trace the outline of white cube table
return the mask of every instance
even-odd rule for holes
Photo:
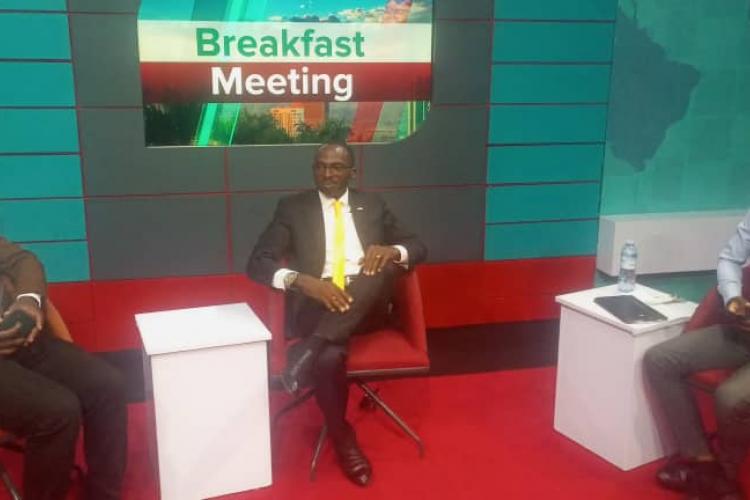
[[[662,425],[652,405],[642,368],[643,355],[648,348],[678,335],[698,305],[691,302],[675,302],[671,296],[638,284],[633,295],[666,316],[666,321],[632,324],[624,323],[592,301],[595,297],[619,294],[615,285],[558,296],[555,300],[562,305],[560,330],[554,421],[554,429],[624,470],[628,470],[665,456],[672,451],[674,445],[666,440],[667,433],[658,431]]]
[[[238,303],[206,307],[137,314],[136,320],[144,346],[144,367],[147,393],[152,397],[160,493],[163,500],[195,500],[268,486],[272,482],[267,367],[267,341],[271,339],[269,332],[246,303]]]

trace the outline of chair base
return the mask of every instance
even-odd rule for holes
[[[424,458],[425,450],[423,442],[419,436],[408,426],[404,420],[383,401],[375,391],[362,380],[358,379],[354,381],[362,390],[367,398],[381,409],[415,442],[418,448],[420,458]]]
[[[317,466],[319,459],[321,453],[327,436],[328,430],[327,425],[323,424],[315,445],[311,462],[310,471],[310,481],[314,481],[316,476]]]
[[[18,490],[4,466],[0,462],[0,479],[13,500],[21,500],[22,498]],[[3,448],[22,453],[24,451],[22,446],[19,444],[14,436],[8,433],[3,433],[0,437],[0,447]]]
[[[363,381],[359,379],[352,380],[364,393],[366,398],[371,402],[378,407],[400,427],[416,444],[418,448],[420,458],[424,458],[425,450],[424,445],[422,440],[414,430],[410,428],[403,419],[384,402],[374,390]],[[319,460],[327,434],[327,426],[324,424],[316,442],[310,467],[310,480],[314,481]]]
[[[5,486],[12,499],[13,500],[23,500],[18,490],[6,470],[4,466],[0,463],[0,478]]]
[[[374,390],[361,379],[356,378],[352,380],[363,392],[365,398],[369,404],[379,408],[399,426],[416,444],[418,448],[420,458],[424,458],[425,448],[422,440],[414,430],[393,410],[386,404]],[[327,426],[324,424],[321,429],[315,444],[310,467],[310,481],[315,480],[317,466],[328,434]],[[314,389],[308,389],[307,391],[282,407],[273,418],[273,426],[277,424],[280,418],[292,410],[300,406],[314,395]]]

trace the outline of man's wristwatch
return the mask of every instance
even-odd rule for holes
[[[283,279],[283,282],[285,290],[292,290],[293,286],[297,279],[299,275],[299,273],[295,271],[291,271],[285,275]]]
[[[397,262],[401,261],[402,258],[401,251],[398,247],[394,246],[392,246],[393,250],[395,250],[395,255],[393,259],[391,259],[395,262]]]

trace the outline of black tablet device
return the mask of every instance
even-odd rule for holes
[[[667,320],[667,317],[631,295],[618,295],[614,296],[606,296],[594,298],[594,302],[615,316],[623,322],[628,324],[637,323],[661,321]]]

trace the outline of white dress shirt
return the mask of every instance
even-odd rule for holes
[[[750,210],[737,227],[736,233],[734,234],[720,253],[717,269],[718,285],[719,291],[723,298],[726,305],[733,298],[741,296],[742,292],[742,284],[743,272],[742,267],[747,261],[750,256]]]
[[[352,215],[352,208],[349,202],[349,193],[348,189],[339,199],[342,205],[342,214],[344,218],[345,242],[345,275],[350,276],[359,274],[361,269],[361,261],[364,256],[364,250],[357,232]],[[323,213],[325,237],[325,258],[323,270],[320,278],[331,278],[333,273],[333,259],[335,224],[335,218],[334,203],[337,199],[328,197],[319,191],[318,193]],[[284,279],[293,270],[281,267],[273,276],[272,286],[278,289],[285,290]],[[392,245],[400,251],[400,258],[397,263],[403,265],[408,264],[408,254],[406,248],[401,245]]]

